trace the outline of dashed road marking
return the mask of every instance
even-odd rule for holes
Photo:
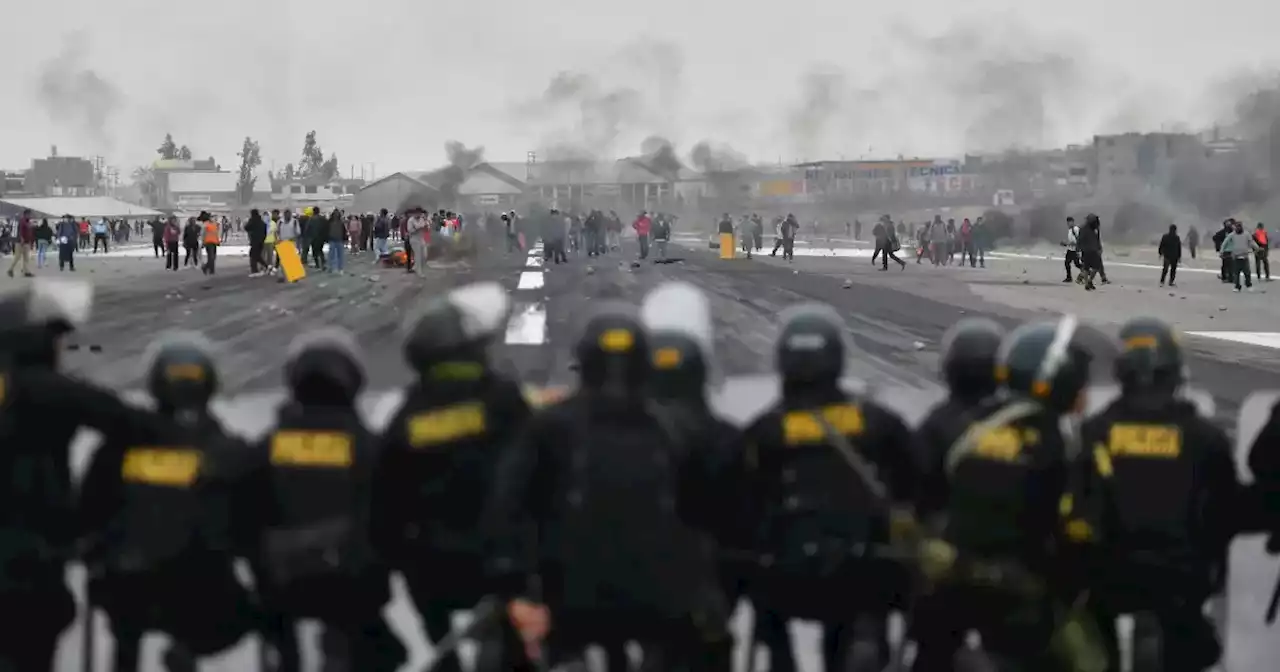
[[[504,342],[509,345],[544,345],[547,341],[547,314],[544,301],[519,300],[521,295],[517,294],[513,314],[508,322]],[[541,243],[536,243],[528,252],[526,259],[526,268],[535,270],[523,270],[519,277],[516,292],[544,289],[545,281],[542,267],[543,261]]]

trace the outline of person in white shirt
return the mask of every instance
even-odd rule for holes
[[[428,228],[430,220],[424,212],[420,210],[414,213],[409,219],[406,227],[407,233],[405,242],[406,248],[410,258],[408,272],[415,272],[420,276],[425,275],[425,271],[427,256],[427,245],[423,234]]]
[[[1067,217],[1067,233],[1066,240],[1062,243],[1066,250],[1064,261],[1064,265],[1066,276],[1063,282],[1068,283],[1073,282],[1072,271],[1072,266],[1081,271],[1080,277],[1083,277],[1083,271],[1078,250],[1078,246],[1079,227],[1076,225],[1073,217]]]

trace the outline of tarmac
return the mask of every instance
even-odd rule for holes
[[[296,285],[270,278],[249,278],[246,260],[229,245],[220,256],[217,276],[193,270],[166,271],[148,248],[129,248],[102,255],[79,254],[76,276],[89,276],[98,288],[93,321],[70,340],[64,363],[70,371],[122,391],[142,388],[142,352],[157,333],[170,328],[200,330],[217,344],[226,401],[220,402],[231,427],[247,435],[266,430],[280,392],[282,360],[291,338],[308,330],[336,324],[352,331],[362,346],[369,379],[366,407],[372,424],[383,421],[395,404],[394,392],[412,378],[402,361],[399,325],[416,304],[444,289],[480,280],[498,280],[510,289],[517,307],[497,354],[502,366],[530,386],[566,386],[574,381],[571,350],[575,332],[595,301],[610,299],[638,302],[646,291],[665,280],[688,280],[711,296],[716,327],[717,377],[727,382],[717,400],[726,414],[740,421],[768,403],[776,384],[769,374],[777,314],[800,301],[829,302],[844,316],[853,345],[845,373],[914,421],[942,394],[935,376],[943,331],[963,317],[988,317],[1007,326],[1071,312],[1085,319],[1097,385],[1109,383],[1114,333],[1123,320],[1142,314],[1163,318],[1186,332],[1191,376],[1203,409],[1233,433],[1243,452],[1263,421],[1280,381],[1280,285],[1257,283],[1254,292],[1235,294],[1215,278],[1211,260],[1186,264],[1174,289],[1158,287],[1159,267],[1117,256],[1106,258],[1111,283],[1090,294],[1074,283],[1063,283],[1062,259],[1019,252],[989,255],[985,268],[919,265],[910,257],[906,269],[877,270],[857,244],[846,241],[799,246],[794,262],[758,255],[753,259],[720,260],[702,236],[679,236],[669,252],[679,263],[635,262],[635,241],[624,241],[624,253],[593,259],[574,257],[565,265],[546,264],[539,254],[486,249],[475,262],[431,266],[420,276],[374,266],[368,253],[348,259],[347,274],[312,274]],[[1233,547],[1230,584],[1225,606],[1229,670],[1269,669],[1280,654],[1280,640],[1262,626],[1262,614],[1275,578],[1275,563],[1263,554],[1260,539],[1241,539]],[[415,665],[431,658],[413,617],[400,599],[391,609],[397,627],[412,644]],[[816,671],[816,628],[802,625],[792,629],[806,655],[801,669]],[[201,669],[216,670],[251,669],[251,643]],[[56,669],[79,670],[78,634],[69,631]],[[77,443],[77,460],[86,459],[96,440],[88,433]],[[107,636],[99,637],[98,670],[105,661]],[[0,277],[0,289],[25,281]],[[154,666],[158,647],[151,645],[147,655]],[[740,632],[747,622],[741,612],[736,622]]]

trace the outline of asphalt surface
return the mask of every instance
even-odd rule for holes
[[[510,371],[532,385],[567,385],[573,381],[571,346],[578,325],[601,298],[638,302],[648,289],[669,278],[691,281],[711,296],[716,326],[717,374],[728,382],[717,399],[727,415],[742,419],[769,402],[774,386],[768,375],[776,315],[802,300],[829,302],[845,317],[854,348],[845,371],[914,421],[942,394],[935,380],[941,334],[960,318],[985,315],[1009,326],[1031,319],[1051,319],[1069,310],[1087,321],[1097,384],[1106,386],[1114,353],[1110,340],[1121,321],[1140,314],[1162,317],[1186,332],[1236,332],[1231,338],[1266,342],[1261,333],[1280,329],[1280,285],[1260,283],[1253,293],[1234,294],[1216,280],[1210,261],[1187,263],[1175,288],[1158,287],[1159,271],[1142,260],[1108,257],[1109,284],[1092,293],[1062,281],[1062,261],[1040,255],[990,256],[984,269],[909,263],[883,272],[870,264],[870,253],[846,241],[799,246],[795,262],[766,257],[720,261],[701,236],[686,236],[669,250],[681,263],[633,265],[635,241],[625,241],[624,252],[595,259],[573,258],[567,265],[547,265],[536,255],[487,250],[473,263],[430,267],[422,277],[373,266],[368,254],[348,259],[348,275],[317,274],[293,285],[248,276],[247,261],[232,246],[223,251],[217,276],[206,277],[197,270],[166,271],[147,249],[80,256],[76,275],[94,279],[97,295],[93,323],[76,335],[65,357],[69,370],[119,390],[141,388],[143,350],[158,332],[172,328],[200,330],[217,343],[225,391],[236,396],[223,405],[229,425],[248,434],[266,429],[279,390],[283,355],[292,337],[320,326],[340,325],[352,331],[362,345],[372,393],[365,401],[373,423],[390,412],[396,400],[382,393],[409,382],[400,354],[399,323],[415,304],[442,289],[480,280],[497,280],[512,290],[518,311],[497,354]],[[1189,368],[1203,408],[1246,445],[1264,418],[1271,399],[1258,391],[1280,390],[1280,350],[1209,336],[1188,336]],[[1271,669],[1280,647],[1260,622],[1275,576],[1274,563],[1262,554],[1260,540],[1244,539],[1234,547],[1226,611],[1230,670]],[[409,611],[400,600],[393,608],[397,625],[412,643],[417,662],[430,657]],[[241,669],[252,656],[242,649],[203,669]],[[69,633],[58,670],[78,666],[77,635]],[[812,652],[818,636],[812,627],[796,628],[801,647]],[[76,446],[80,460],[93,448],[90,436]],[[1102,390],[1090,401],[1096,407],[1107,394]],[[0,287],[24,282],[0,277]],[[802,669],[817,670],[810,655]]]

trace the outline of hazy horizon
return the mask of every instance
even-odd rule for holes
[[[682,157],[703,140],[755,161],[961,156],[967,151],[996,151],[1014,145],[1056,148],[1103,132],[1197,129],[1228,119],[1240,92],[1280,66],[1280,49],[1269,33],[1280,7],[1246,0],[1196,1],[1174,8],[1148,0],[1090,0],[1033,9],[1009,0],[977,0],[963,4],[921,0],[907,9],[800,0],[777,6],[756,2],[654,0],[645,4],[562,0],[554,13],[536,5],[501,0],[477,6],[380,0],[358,5],[290,0],[209,4],[128,0],[107,4],[55,0],[23,7],[21,30],[8,31],[3,42],[13,79],[0,110],[0,168],[23,168],[57,144],[60,155],[103,156],[127,177],[130,168],[150,162],[167,131],[198,158],[212,156],[230,171],[246,134],[261,142],[264,170],[298,162],[305,133],[314,129],[326,154],[336,153],[343,174],[429,169],[446,163],[446,141],[481,147],[489,160],[524,161],[525,154],[615,156],[638,154],[646,138],[667,138]]]

